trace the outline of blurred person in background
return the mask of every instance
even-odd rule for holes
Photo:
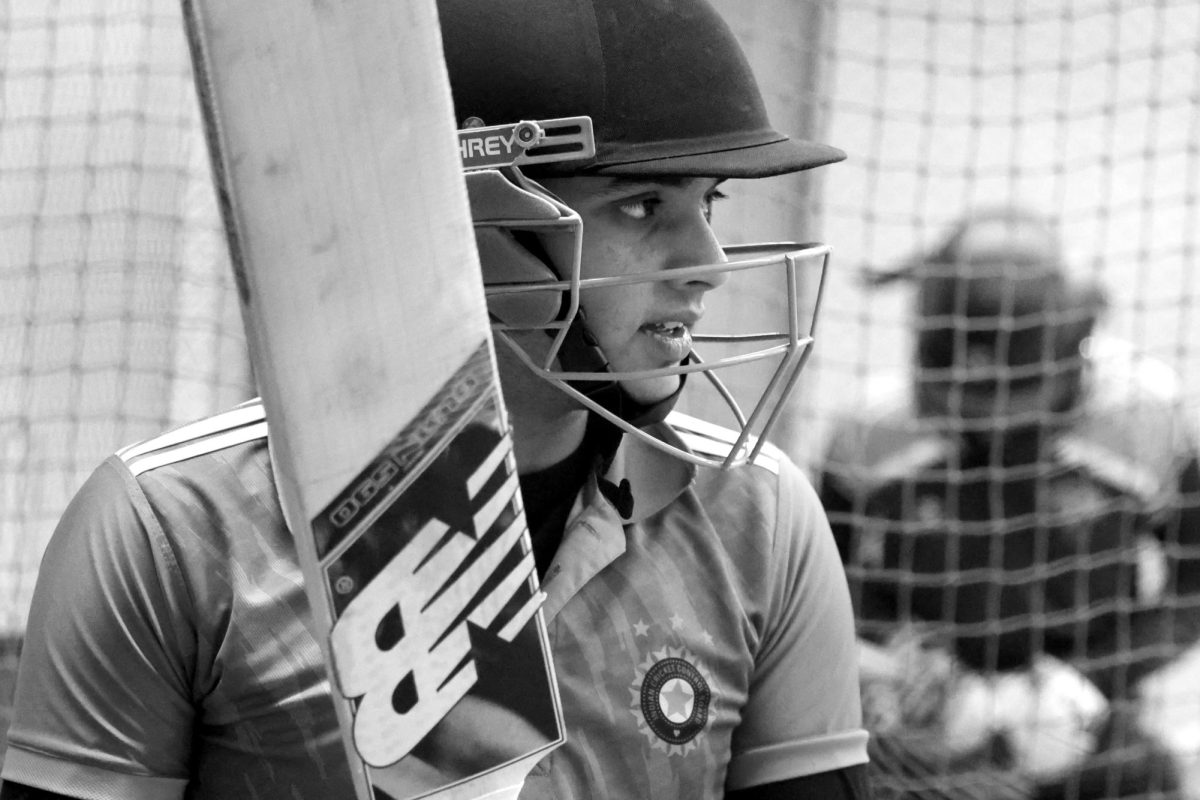
[[[1023,208],[999,207],[975,213],[960,221],[937,248],[868,278],[874,286],[903,281],[916,285],[915,369],[895,392],[847,415],[835,426],[821,469],[820,488],[849,578],[864,649],[864,709],[873,732],[877,771],[889,771],[889,739],[922,753],[926,769],[943,774],[979,770],[974,788],[913,796],[1077,798],[1182,797],[1178,752],[1197,743],[1171,741],[1174,728],[1154,724],[1144,688],[1200,635],[1200,480],[1196,446],[1171,371],[1096,333],[1107,300],[1098,285],[1069,271],[1051,222]],[[1200,675],[1192,675],[1190,691],[1200,691]]]

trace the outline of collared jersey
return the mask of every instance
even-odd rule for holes
[[[251,404],[118,453],[99,468],[74,499],[46,552],[30,619],[3,777],[69,795],[100,798],[349,798],[353,795],[318,645],[311,632],[300,567],[275,494],[261,406]],[[534,769],[521,798],[720,798],[727,790],[865,763],[849,594],[829,529],[812,488],[788,460],[773,452],[736,471],[695,468],[627,436],[608,478],[630,479],[635,499],[632,519],[622,519],[593,481],[584,487],[544,582],[546,619],[564,711],[568,741]],[[701,449],[727,447],[725,433],[678,416],[654,434]]]
[[[1195,441],[1177,398],[1174,376],[1155,362],[1136,363],[1124,349],[1096,346],[1090,353],[1080,400],[1063,425],[1049,432],[1037,461],[1005,466],[971,451],[939,421],[918,415],[910,387],[898,385],[863,413],[849,417],[833,432],[821,488],[846,565],[863,635],[884,639],[902,623],[929,629],[976,670],[1022,668],[1040,651],[1080,665],[1108,694],[1125,694],[1134,680],[1200,633],[1196,609],[1171,607],[1170,600],[1200,590],[1200,520]]]

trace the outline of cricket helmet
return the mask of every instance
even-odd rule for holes
[[[1061,243],[1051,220],[1031,210],[1012,205],[979,210],[959,221],[937,247],[905,262],[899,269],[873,277],[876,283],[907,277],[916,281],[918,324],[916,354],[919,377],[919,402],[925,411],[978,421],[982,427],[1029,427],[1046,424],[1053,416],[1070,410],[1079,397],[1085,360],[1082,349],[1106,303],[1098,283],[1074,272],[1064,261]]]
[[[705,0],[438,0],[444,50],[458,119],[478,118],[488,125],[586,115],[592,119],[597,149],[589,159],[546,167],[547,171],[571,174],[652,175],[752,178],[789,173],[842,160],[845,153],[827,145],[790,138],[772,128],[755,78],[734,33]]]
[[[743,51],[725,22],[704,0],[438,0],[440,26],[456,112],[461,126],[460,141],[484,278],[497,339],[512,349],[533,371],[624,430],[696,463],[712,464],[714,460],[681,452],[641,433],[641,427],[665,417],[679,393],[649,406],[638,403],[619,384],[623,380],[704,372],[729,404],[743,431],[724,467],[753,457],[752,433],[764,439],[810,351],[811,329],[803,330],[796,297],[797,270],[810,264],[824,272],[828,248],[800,246],[754,247],[732,253],[737,262],[691,266],[697,277],[754,268],[778,268],[781,291],[789,293],[789,329],[753,338],[755,348],[735,358],[703,363],[694,352],[680,364],[644,373],[615,373],[588,330],[584,312],[587,289],[615,283],[678,279],[682,270],[620,278],[581,279],[582,225],[579,215],[537,182],[542,177],[568,175],[754,178],[794,172],[839,161],[845,155],[834,147],[787,137],[773,128]],[[736,362],[778,356],[781,363],[758,405],[746,416],[711,372]],[[550,358],[534,360],[507,333],[543,329],[553,340]],[[499,164],[489,162],[479,136],[492,129],[506,151],[533,127],[518,157]],[[546,252],[574,252],[572,263],[556,263]],[[547,237],[565,237],[572,246],[545,248]]]

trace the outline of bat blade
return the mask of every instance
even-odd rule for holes
[[[255,372],[268,418],[272,459],[284,512],[295,539],[360,799],[514,797],[530,768],[562,740],[562,722],[495,362],[433,0],[298,4],[279,0],[183,0],[195,74]]]

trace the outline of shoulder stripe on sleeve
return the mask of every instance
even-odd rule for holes
[[[117,454],[124,462],[132,474],[136,476],[156,468],[266,437],[267,427],[264,411],[260,401],[254,400],[223,413],[181,426],[148,440],[120,449]]]
[[[1088,440],[1082,436],[1066,435],[1058,441],[1056,450],[1058,457],[1067,463],[1089,472],[1096,478],[1117,490],[1126,492],[1135,496],[1145,503],[1149,503],[1163,491],[1163,482],[1152,470],[1112,448],[1106,447],[1104,443]]]
[[[924,437],[909,442],[895,452],[881,458],[870,466],[869,477],[874,485],[882,485],[912,475],[950,457],[951,449],[946,440],[936,437]]]
[[[732,430],[674,410],[668,417],[667,421],[691,451],[700,455],[721,459],[728,456],[737,440],[739,434]],[[785,457],[781,450],[768,442],[764,442],[760,451],[753,463],[775,474],[779,473],[780,463]],[[757,440],[753,436],[748,440],[751,447]]]

